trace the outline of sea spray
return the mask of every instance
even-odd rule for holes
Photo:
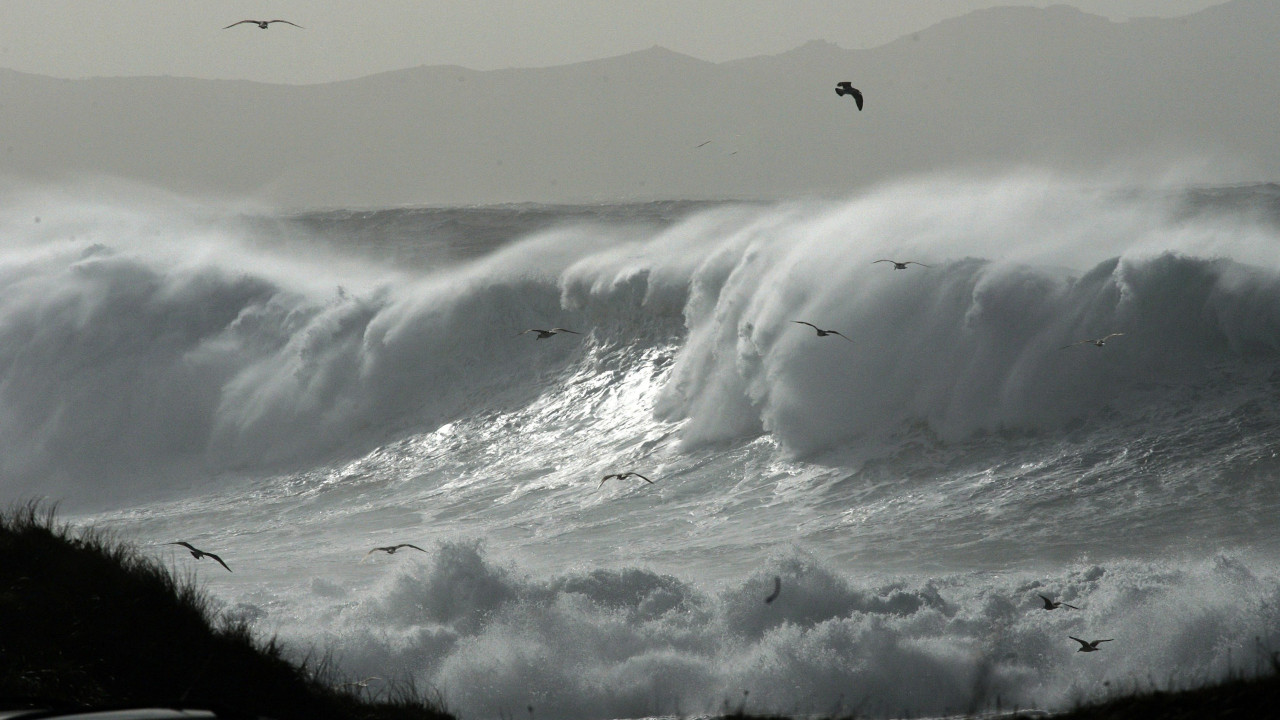
[[[222,555],[237,572],[200,576],[219,599],[298,651],[330,648],[353,673],[434,685],[468,718],[523,712],[585,718],[710,711],[747,699],[748,709],[918,715],[1008,705],[1057,707],[1150,679],[1188,684],[1252,666],[1274,644],[1280,427],[1275,188],[1132,188],[1026,174],[992,178],[932,177],[885,185],[842,200],[720,205],[654,221],[648,207],[545,209],[536,225],[513,207],[499,243],[391,262],[385,249],[316,229],[325,214],[297,218],[158,203],[42,204],[37,225],[26,211],[4,214],[0,277],[0,459],[5,495],[52,494],[86,522],[126,531],[175,566],[190,560],[161,544],[181,538]],[[424,555],[364,558],[370,548],[405,541],[433,550]],[[1067,635],[1116,638],[1097,653],[1077,654]],[[557,325],[583,332],[538,340],[521,330]],[[640,471],[655,483],[605,483],[604,474]],[[1080,611],[1042,611],[1040,593],[1080,606]],[[796,319],[839,330],[854,341],[818,337]],[[888,257],[928,263],[900,271],[874,261]],[[415,209],[428,241],[432,209]],[[1076,342],[1118,332],[1103,348]]]

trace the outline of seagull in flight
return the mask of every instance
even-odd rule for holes
[[[1103,347],[1110,338],[1124,335],[1124,333],[1112,333],[1101,338],[1093,339],[1084,339],[1060,348],[1061,349],[1065,349],[1082,344],[1092,344],[1098,347]]]
[[[1037,595],[1044,600],[1044,605],[1043,609],[1048,610],[1053,610],[1060,607],[1064,607],[1078,610],[1079,608],[1075,606],[1062,602],[1053,601],[1042,595]]]
[[[188,549],[193,557],[197,559],[208,557],[216,561],[231,573],[231,569],[227,565],[218,555],[200,550],[196,548],[187,542],[183,541],[177,541],[179,542],[164,543],[168,545],[180,545]]]
[[[257,25],[261,29],[267,29],[270,23],[283,23],[297,27],[301,29],[306,29],[295,23],[286,20],[278,19],[264,21],[247,19],[232,24],[225,27],[223,29],[228,29],[237,25],[248,23]]]
[[[770,604],[779,597],[782,587],[781,578],[778,576],[774,576],[774,591],[767,597],[763,600],[766,604]]]
[[[333,685],[333,689],[356,688],[363,689],[367,688],[370,682],[376,680],[382,680],[382,678],[378,676],[370,676],[362,679],[349,681]]]
[[[812,324],[804,321],[797,321],[793,320],[792,323],[803,324],[809,326],[815,329],[818,337],[824,337],[828,335],[834,335],[839,336],[848,341],[853,342],[851,339],[837,331],[831,330],[823,330]]]
[[[415,545],[407,543],[402,543],[397,545],[391,546],[376,547],[366,553],[366,558],[373,553],[380,551],[392,555],[398,550],[406,547],[418,550],[424,552],[428,552]]]
[[[536,339],[545,339],[559,333],[582,334],[579,332],[561,328],[553,328],[549,330],[533,329],[529,329],[517,334],[516,338],[518,336],[532,332],[537,334]]]
[[[602,488],[604,483],[609,479],[616,478],[620,480],[624,480],[632,476],[638,477],[650,484],[654,484],[655,482],[637,472],[630,471],[626,472],[604,475],[598,487],[598,489]]]
[[[700,148],[712,142],[711,140],[707,140],[695,146],[695,149]]]
[[[1082,645],[1076,652],[1094,652],[1099,650],[1098,645],[1099,643],[1112,641],[1114,639],[1101,639],[1088,642],[1073,636],[1067,636],[1071,639],[1076,641]]]
[[[836,84],[835,92],[839,96],[848,95],[852,95],[857,107],[860,112],[863,108],[864,101],[861,91],[853,87],[851,82],[843,81]]]
[[[903,270],[907,269],[907,266],[913,264],[919,265],[923,267],[932,267],[928,265],[914,261],[907,261],[903,262],[887,259],[881,259],[873,262],[872,264],[883,262],[888,262],[892,263],[895,270]]]

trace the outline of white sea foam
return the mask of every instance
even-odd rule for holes
[[[173,465],[206,473],[309,465],[474,413],[480,405],[517,406],[544,391],[553,366],[584,361],[590,354],[564,342],[541,343],[536,350],[551,365],[529,365],[529,339],[511,337],[528,326],[575,325],[594,333],[586,345],[677,343],[675,371],[657,401],[658,418],[683,421],[686,443],[742,439],[766,431],[802,455],[919,421],[950,441],[984,430],[1056,428],[1101,406],[1125,407],[1135,387],[1206,382],[1206,367],[1275,349],[1280,337],[1280,295],[1273,225],[1221,214],[1189,218],[1164,197],[1094,189],[1032,176],[977,183],[930,181],[893,186],[846,202],[717,209],[643,239],[590,226],[542,232],[469,264],[436,272],[393,270],[316,250],[319,257],[261,247],[244,224],[218,225],[186,208],[138,209],[98,206],[52,209],[35,229],[7,221],[8,248],[0,260],[0,344],[5,375],[0,442],[5,472],[15,478],[66,477],[99,483],[140,475],[170,475]],[[1123,331],[1124,352],[1060,351],[1062,344]],[[855,346],[817,341],[795,318],[841,330]],[[885,256],[920,259],[934,267],[899,272],[872,261]]]
[[[380,675],[394,667],[399,677],[436,688],[463,718],[518,714],[532,704],[538,716],[570,718],[630,717],[711,712],[745,701],[751,710],[795,713],[854,712],[875,717],[953,714],[996,707],[1058,707],[1125,688],[1193,684],[1232,670],[1252,672],[1268,663],[1266,650],[1280,641],[1277,577],[1232,555],[1191,562],[1071,564],[1056,574],[959,575],[891,580],[841,575],[807,555],[776,554],[739,581],[711,590],[661,573],[636,568],[578,571],[537,579],[492,563],[474,543],[445,543],[426,560],[405,564],[372,587],[357,592],[321,622],[328,632],[296,638],[342,648],[341,662],[358,675]],[[1081,655],[1069,636],[1115,638],[1097,655]],[[1040,593],[1079,606],[1080,610],[1043,611]],[[775,574],[783,578],[782,594],[772,605],[763,602]]]
[[[1279,391],[1272,370],[1280,341],[1280,270],[1274,188],[1143,189],[1103,187],[1029,173],[993,179],[938,177],[887,185],[843,201],[715,206],[667,223],[603,222],[584,209],[472,258],[389,263],[375,246],[335,247],[303,221],[175,203],[11,197],[0,219],[0,463],[5,499],[43,493],[148,545],[185,538],[219,553],[236,571],[203,578],[228,607],[298,648],[332,649],[352,675],[409,678],[439,687],[463,717],[496,717],[534,705],[539,717],[596,718],[717,710],[724,701],[762,710],[922,715],[1012,704],[1058,707],[1132,683],[1193,682],[1251,666],[1276,644]],[[371,546],[418,543],[432,552],[359,561]],[[1117,637],[1099,653],[1078,656],[1066,634]],[[1081,613],[1037,611],[1037,591],[1083,606]],[[584,332],[538,340],[520,330],[554,325]],[[640,470],[656,483],[598,481],[621,470]],[[854,341],[818,337],[795,319],[838,330]],[[895,271],[879,258],[915,259],[932,267]],[[774,574],[784,578],[783,596],[766,606]],[[1123,332],[1102,348],[1070,342]],[[191,562],[156,544],[165,562]]]

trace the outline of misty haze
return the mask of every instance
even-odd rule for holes
[[[1246,181],[1274,177],[1280,165],[1280,126],[1273,119],[1280,102],[1280,15],[1268,0],[1238,0],[1190,16],[1114,22],[1067,7],[992,9],[953,19],[872,50],[846,50],[818,40],[783,54],[714,64],[657,48],[609,59],[551,68],[477,72],[457,67],[422,67],[323,85],[297,86],[174,78],[108,78],[60,80],[0,70],[3,172],[10,177],[58,182],[81,173],[115,176],[195,195],[247,196],[298,207],[792,197],[811,194],[836,195],[888,178],[959,167],[1037,166],[1084,172],[1154,170],[1184,164],[1210,169],[1212,179]],[[833,92],[837,81],[853,81],[868,98],[864,113]]]

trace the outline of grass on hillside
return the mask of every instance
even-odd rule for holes
[[[1158,720],[1213,720],[1240,719],[1257,720],[1280,717],[1280,653],[1272,653],[1270,670],[1253,677],[1234,676],[1224,681],[1192,689],[1174,690],[1138,690],[1058,713],[1047,713],[1043,711],[971,712],[963,717],[982,717],[991,720]],[[745,703],[732,711],[726,702],[725,709],[709,720],[795,720],[789,716],[771,713],[762,714],[745,711]],[[831,716],[807,716],[807,720],[856,720],[865,716],[855,712],[847,715]]]
[[[359,685],[339,676],[327,657],[309,666],[287,662],[275,639],[256,639],[245,621],[222,616],[190,576],[180,578],[127,543],[114,541],[101,531],[76,532],[54,521],[54,510],[32,503],[0,515],[0,698],[38,698],[45,704],[88,706],[148,705],[216,708],[279,719],[451,720],[438,698],[429,699],[407,682],[376,698],[366,696]]]

